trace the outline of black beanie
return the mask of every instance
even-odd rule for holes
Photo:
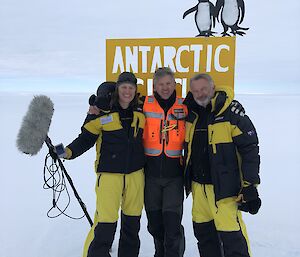
[[[137,80],[135,76],[132,72],[122,72],[119,76],[117,82],[117,86],[118,86],[123,83],[129,83],[135,86],[137,86]]]

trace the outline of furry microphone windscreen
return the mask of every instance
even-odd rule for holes
[[[54,105],[50,98],[44,95],[40,95],[34,97],[29,106],[26,114],[23,119],[22,124],[17,137],[17,148],[22,152],[28,154],[33,155],[37,154],[40,150],[47,136],[51,122],[54,110]]]

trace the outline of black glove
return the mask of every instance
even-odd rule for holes
[[[89,98],[89,105],[93,106],[95,102],[96,97],[97,96],[93,94],[93,96],[92,94]]]
[[[261,206],[261,200],[259,197],[258,192],[256,187],[252,185],[243,188],[240,194],[242,195],[242,202],[239,203],[239,210],[246,212],[248,212],[253,215],[257,213]]]
[[[230,105],[230,108],[231,112],[236,113],[234,114],[239,114],[240,116],[244,116],[245,114],[245,110],[241,104],[241,103],[236,100],[233,100]]]

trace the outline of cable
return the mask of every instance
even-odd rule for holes
[[[71,199],[66,183],[65,176],[60,166],[56,164],[56,160],[52,158],[50,154],[48,153],[45,158],[43,173],[44,178],[44,182],[43,189],[48,190],[48,189],[52,190],[52,206],[47,213],[48,218],[55,218],[63,215],[69,218],[77,220],[82,219],[85,215],[78,217],[73,217],[65,212],[70,204]],[[67,202],[63,208],[58,203],[62,201],[64,194],[67,198]],[[50,214],[55,210],[58,210],[58,214],[54,215]]]

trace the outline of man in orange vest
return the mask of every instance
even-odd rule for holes
[[[154,257],[182,257],[184,252],[185,247],[183,226],[181,224],[183,209],[183,201],[184,195],[183,180],[182,152],[185,135],[185,118],[187,115],[187,108],[183,103],[183,99],[176,96],[175,88],[176,84],[173,71],[169,68],[164,67],[156,70],[153,80],[154,84],[154,94],[145,98],[143,109],[146,119],[143,139],[145,151],[147,159],[145,169],[145,207],[148,220],[148,231],[154,237],[155,253]]]

